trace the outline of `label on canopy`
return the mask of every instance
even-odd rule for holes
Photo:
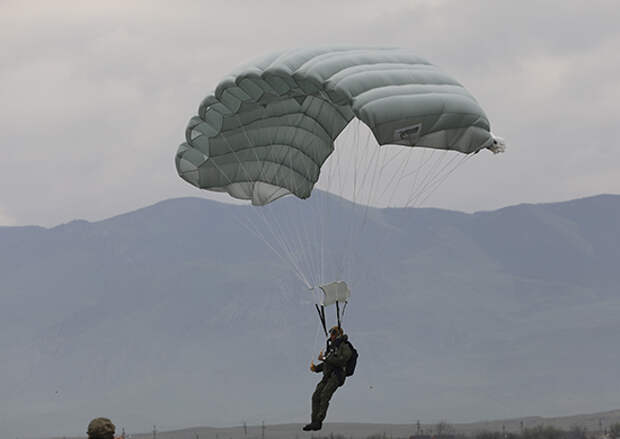
[[[402,144],[411,146],[415,145],[418,140],[420,136],[421,129],[422,123],[416,123],[418,124],[408,126],[395,130],[393,139],[394,143],[398,144]]]
[[[320,305],[327,306],[338,302],[342,303],[347,301],[350,296],[350,291],[347,285],[344,281],[337,281],[319,287],[323,292],[325,296],[323,301]]]

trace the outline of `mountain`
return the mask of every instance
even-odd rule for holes
[[[361,355],[355,376],[335,395],[328,421],[403,423],[471,420],[600,411],[620,405],[619,361],[620,309],[620,195],[604,195],[559,203],[515,206],[471,214],[435,209],[369,209],[321,192],[304,202],[288,197],[263,208],[230,205],[198,198],[174,199],[99,222],[75,221],[49,229],[38,227],[0,227],[0,394],[0,437],[79,435],[93,416],[108,416],[128,431],[147,431],[155,424],[162,430],[198,425],[224,426],[228,425],[303,422],[309,417],[309,399],[318,378],[307,369],[322,347],[322,334],[307,285],[345,278],[352,288],[352,299],[346,310],[344,326]],[[328,319],[334,323],[334,310],[328,309]]]

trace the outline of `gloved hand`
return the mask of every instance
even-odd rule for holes
[[[325,358],[324,355],[323,351],[321,351],[318,357],[318,361],[322,361],[320,362],[324,361]]]
[[[310,369],[312,372],[316,372],[316,367],[312,361],[311,363]]]

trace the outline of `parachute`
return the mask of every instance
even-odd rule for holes
[[[271,219],[266,218],[271,203],[288,195],[304,200],[310,197],[321,174],[328,176],[344,163],[358,165],[364,161],[368,168],[352,179],[352,196],[343,196],[357,206],[358,190],[363,184],[373,187],[389,164],[398,163],[398,168],[389,172],[385,187],[379,194],[390,205],[392,198],[382,196],[409,176],[420,189],[400,202],[405,208],[420,200],[420,194],[429,195],[455,168],[450,161],[443,166],[430,160],[435,152],[455,154],[466,158],[485,149],[497,154],[505,149],[505,142],[491,132],[489,120],[475,98],[455,79],[408,49],[360,47],[321,47],[286,50],[261,57],[237,69],[221,80],[213,92],[201,102],[197,114],[188,122],[184,141],[178,148],[175,160],[178,176],[198,188],[229,194],[234,199],[249,200],[257,209],[257,219],[245,225],[284,260],[288,260],[295,273],[308,289],[325,297],[314,302],[325,331],[325,306],[335,303],[340,325],[340,303],[347,303],[350,293],[349,287],[343,281],[328,283],[334,279],[354,280],[344,272],[352,265],[354,234],[361,231],[366,221],[366,210],[360,228],[348,223],[343,242],[336,243],[333,236],[326,238],[323,228],[329,212],[322,212],[320,207],[303,211],[295,218],[290,210],[284,215],[277,211]],[[400,151],[384,162],[376,160],[376,147],[368,154],[356,134],[349,151],[337,144],[352,123],[356,121],[373,136],[378,145],[396,145]],[[402,150],[422,151],[421,162],[407,173],[409,159],[397,161]],[[324,262],[328,254],[324,247],[331,243],[342,255],[343,264]],[[370,196],[364,200],[366,205],[373,204]],[[346,156],[330,160],[340,152]],[[423,167],[429,170],[427,175],[421,176]],[[262,220],[266,230],[258,230]],[[328,183],[327,192],[334,192]]]
[[[379,145],[391,144],[458,151],[467,155],[485,149],[496,152],[501,151],[503,142],[491,133],[488,119],[477,101],[460,83],[408,49],[394,48],[348,48],[339,47],[290,50],[265,56],[236,70],[218,84],[214,93],[203,100],[196,116],[191,119],[186,130],[186,141],[179,146],[176,156],[176,167],[180,177],[199,188],[228,193],[234,198],[249,200],[255,205],[264,205],[291,193],[303,200],[309,197],[318,178],[323,164],[334,150],[334,141],[352,119],[357,118],[369,127]]]

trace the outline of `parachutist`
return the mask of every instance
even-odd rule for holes
[[[317,385],[312,397],[312,406],[311,423],[303,427],[303,431],[316,431],[322,429],[322,423],[326,416],[330,399],[338,388],[344,384],[346,377],[352,375],[355,367],[355,363],[357,359],[357,352],[348,340],[348,337],[340,326],[335,326],[330,329],[326,352],[321,351],[317,359],[322,362],[317,365],[311,363],[310,370],[316,373],[323,372],[323,378]]]
[[[190,184],[202,189],[227,193],[235,199],[249,200],[252,206],[264,206],[288,195],[304,200],[309,198],[328,159],[335,150],[334,143],[353,119],[367,126],[378,145],[391,145],[449,151],[466,155],[486,149],[496,153],[505,150],[505,142],[490,132],[490,123],[476,99],[456,80],[408,49],[396,48],[362,48],[323,47],[296,49],[265,55],[224,78],[213,93],[203,99],[195,116],[191,118],[185,131],[185,141],[178,146],[175,163],[178,175]],[[351,292],[343,280],[319,286],[326,298],[319,304],[314,304],[327,337],[325,307],[335,303],[338,323],[332,330],[326,351],[318,356],[319,364],[310,363],[310,371],[324,374],[312,397],[312,422],[304,427],[305,431],[320,429],[332,395],[353,372],[358,354],[341,329],[340,303],[343,315]],[[271,227],[271,222],[260,212],[270,231],[264,234],[248,225],[251,230],[281,257],[287,256],[294,272],[310,291],[314,289],[291,250],[302,242],[286,242],[287,233],[279,226]],[[405,207],[425,200],[447,176],[455,170],[462,160],[449,170],[451,161],[441,167],[437,161],[429,168],[445,172],[443,176],[429,172],[408,199]],[[418,181],[418,171],[405,173],[406,159],[399,181],[413,174]],[[323,246],[321,241],[321,279],[323,275]],[[265,237],[271,236],[279,243],[272,245]],[[358,158],[345,160],[357,164]],[[392,183],[392,177],[380,198]],[[289,233],[295,238],[302,232]]]

